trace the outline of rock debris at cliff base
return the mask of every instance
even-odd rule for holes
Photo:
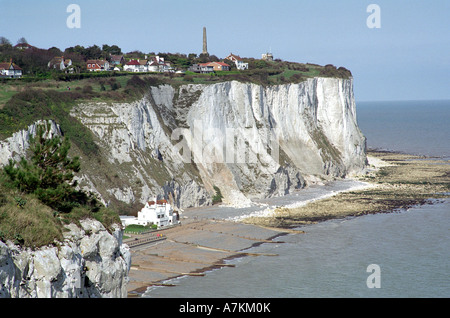
[[[416,205],[432,203],[432,199],[450,198],[450,163],[446,160],[441,160],[437,158],[430,158],[387,152],[368,152],[369,157],[373,158],[371,162],[378,163],[377,167],[372,166],[369,173],[359,177],[360,180],[371,183],[373,186],[363,190],[340,193],[328,199],[320,200],[298,208],[280,208],[275,211],[274,216],[269,218],[261,217],[246,218],[243,222],[262,225],[280,227],[293,227],[313,222],[323,221],[329,219],[378,213],[387,213],[407,209]]]

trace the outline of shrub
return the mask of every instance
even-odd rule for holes
[[[213,204],[222,202],[223,197],[220,190],[217,186],[213,186],[214,191],[215,189],[215,194],[212,199],[213,203]]]

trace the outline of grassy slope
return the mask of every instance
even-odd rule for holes
[[[103,207],[100,211],[93,213],[88,209],[83,207],[75,208],[71,213],[57,213],[47,206],[43,204],[33,195],[23,193],[8,186],[4,176],[0,174],[0,240],[4,241],[10,240],[17,244],[32,248],[52,244],[62,240],[63,234],[64,224],[74,223],[77,224],[80,219],[87,218],[93,218],[103,223],[108,230],[113,223],[120,224],[120,220],[116,213]],[[20,206],[17,202],[21,202]]]

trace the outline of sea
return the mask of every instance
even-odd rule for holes
[[[227,261],[236,266],[212,270],[202,277],[180,277],[170,281],[176,287],[151,287],[142,297],[155,298],[355,298],[450,298],[450,200],[433,200],[428,204],[386,214],[379,214],[331,220],[311,225],[299,227],[306,234],[288,234],[276,238],[277,244],[264,244],[250,248],[249,252],[278,254],[275,256],[248,256]],[[446,160],[450,165],[450,101],[435,101],[357,102],[357,115],[358,125],[367,139],[368,148],[436,157]],[[312,190],[308,193],[333,191],[346,185],[342,183]],[[290,196],[290,205],[296,199]]]

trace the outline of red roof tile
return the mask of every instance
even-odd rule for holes
[[[140,63],[136,60],[132,60],[127,63],[125,64],[128,65],[140,65]]]

